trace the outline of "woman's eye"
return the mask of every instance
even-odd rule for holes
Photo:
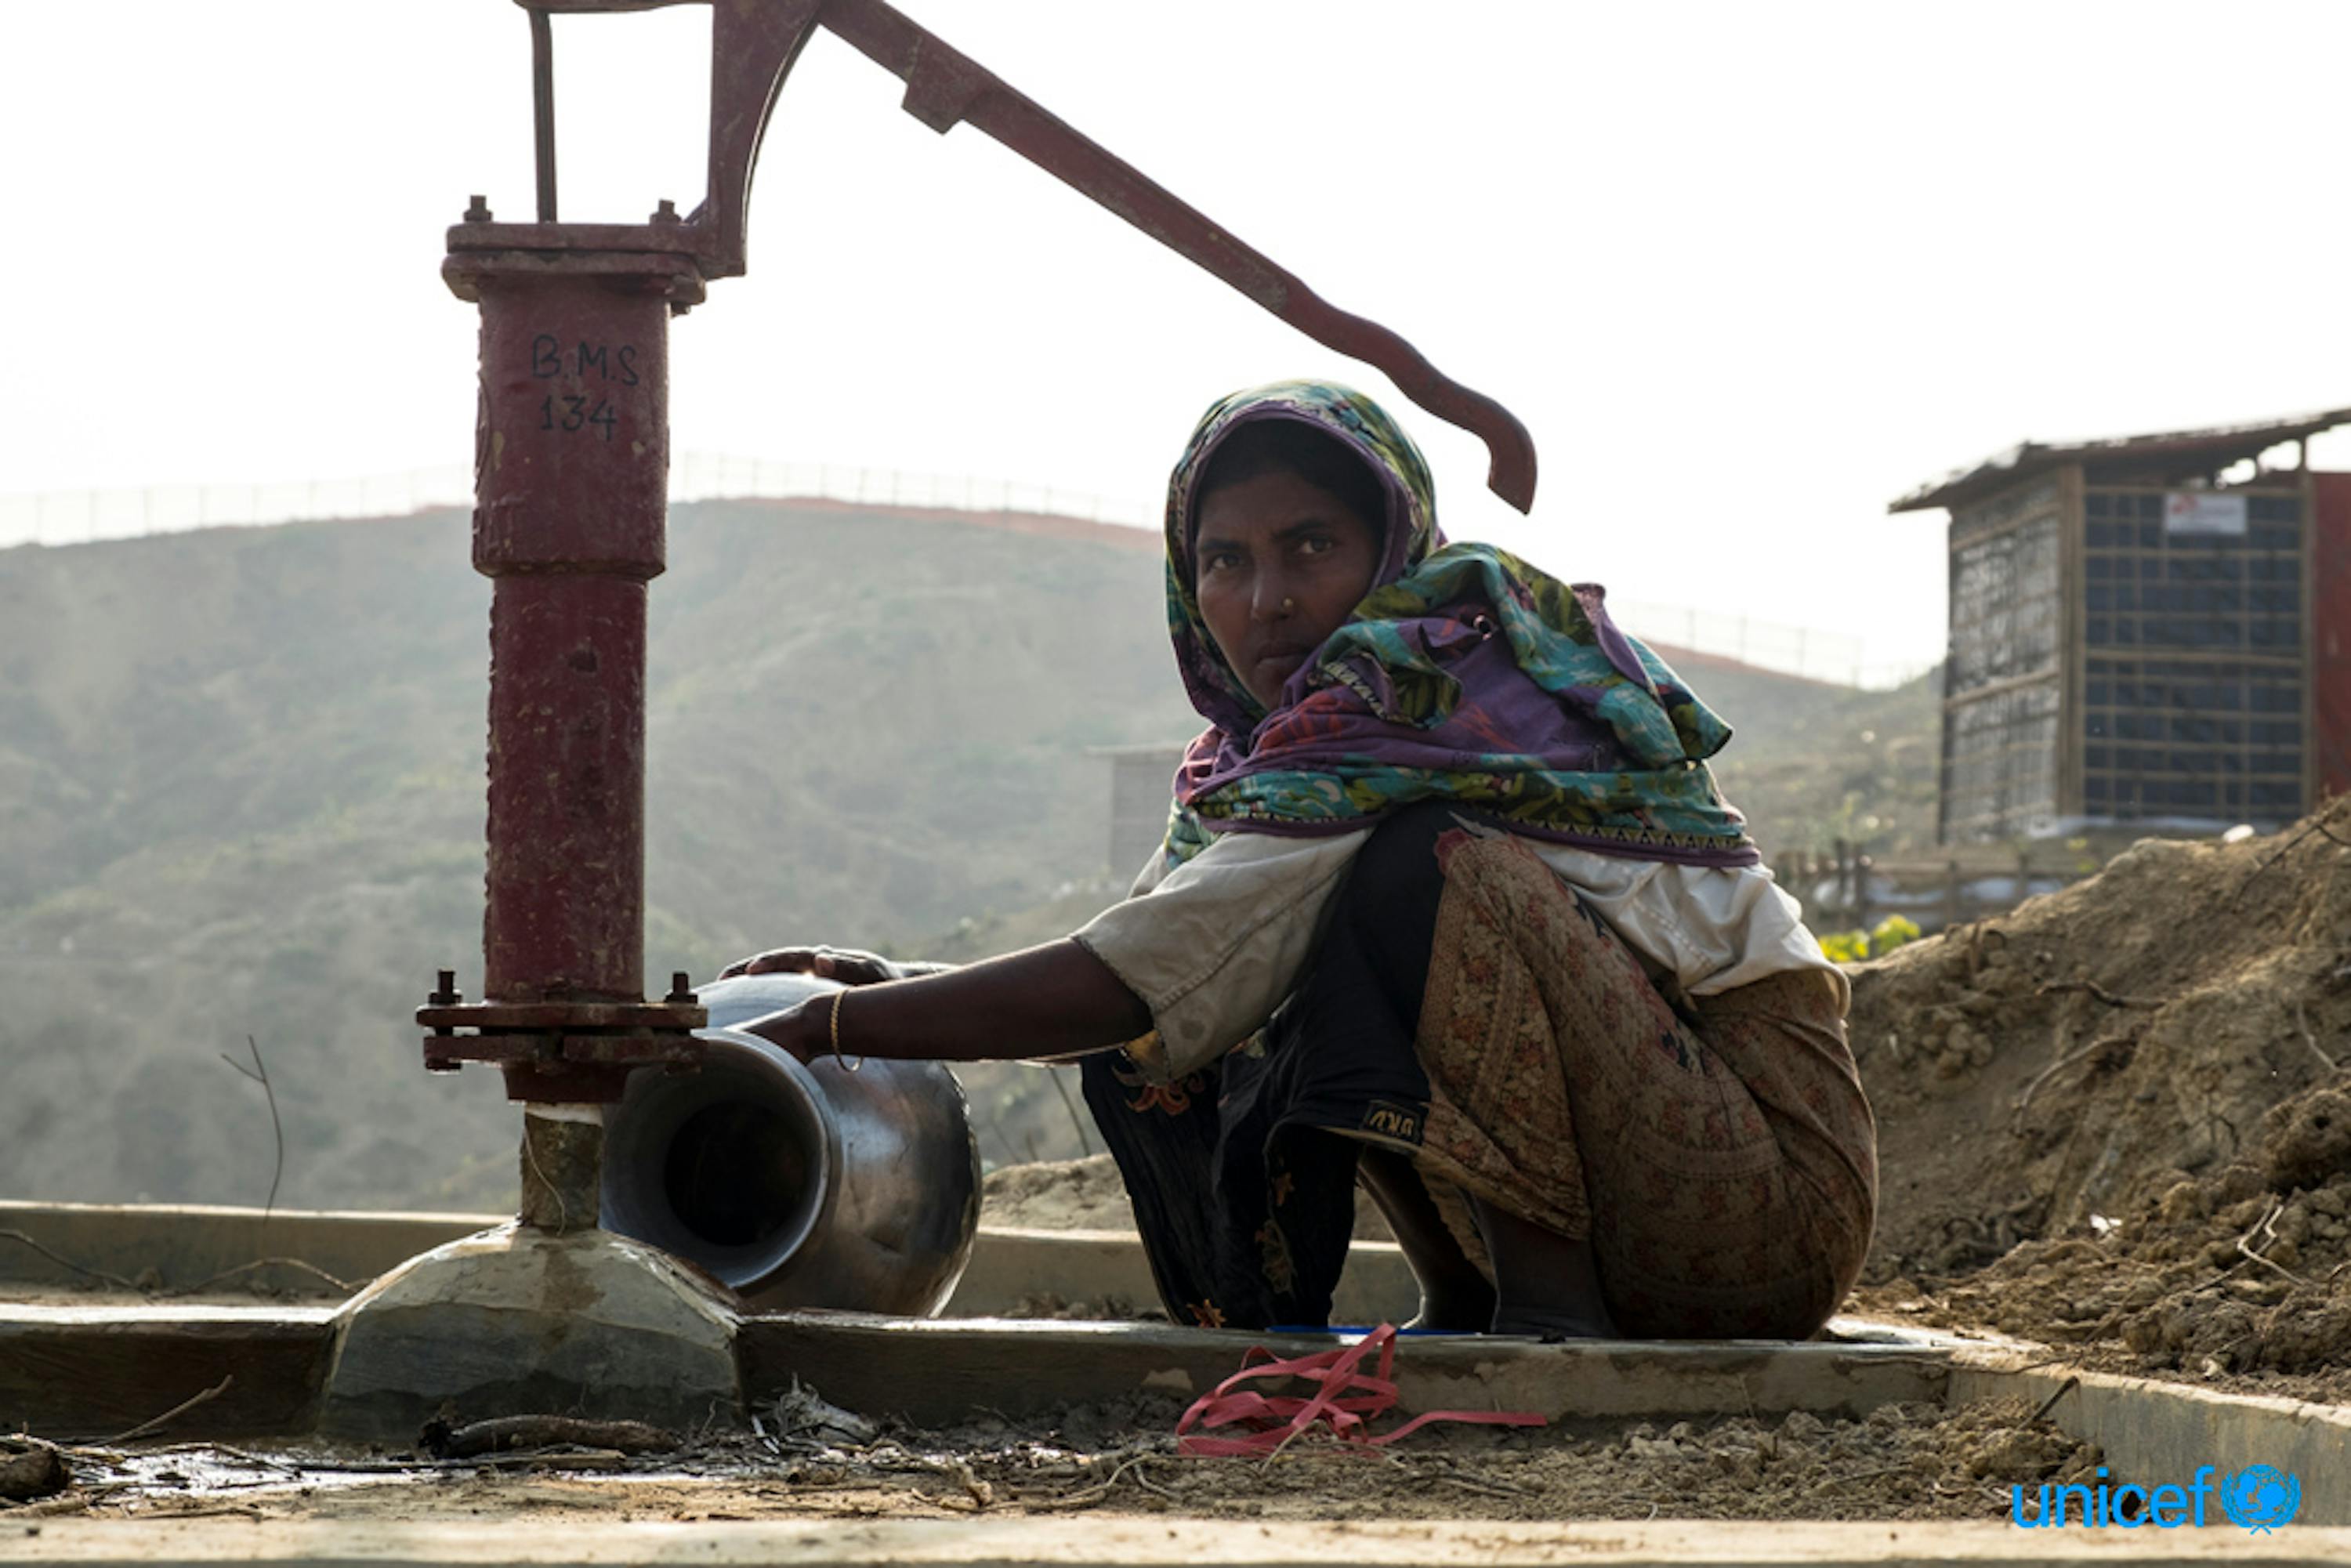
[[[1202,562],[1203,572],[1215,572],[1237,568],[1239,564],[1238,553],[1229,551],[1213,552]]]
[[[1299,541],[1299,549],[1301,554],[1311,556],[1325,553],[1335,548],[1336,541],[1325,536],[1308,536]]]

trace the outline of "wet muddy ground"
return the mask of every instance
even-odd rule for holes
[[[1319,1436],[1296,1440],[1270,1459],[1198,1458],[1176,1453],[1177,1400],[1140,1398],[1020,1422],[991,1418],[938,1433],[872,1427],[845,1414],[835,1426],[806,1408],[766,1412],[754,1433],[708,1434],[668,1453],[636,1455],[569,1447],[438,1462],[425,1455],[302,1446],[155,1445],[65,1448],[73,1488],[49,1499],[0,1509],[0,1530],[59,1515],[149,1519],[231,1514],[258,1519],[377,1519],[561,1515],[643,1520],[1170,1514],[1256,1520],[1982,1520],[2007,1517],[2011,1488],[2092,1475],[2100,1457],[2017,1404],[1886,1406],[1861,1419],[1782,1418],[1539,1429],[1425,1428],[1388,1449],[1368,1449]]]

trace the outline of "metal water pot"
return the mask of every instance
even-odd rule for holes
[[[979,1160],[960,1085],[941,1063],[868,1059],[853,1072],[828,1058],[805,1065],[779,1048],[733,1027],[841,987],[806,975],[771,974],[714,981],[698,992],[712,1026],[698,1032],[710,1050],[698,1072],[676,1077],[649,1067],[632,1075],[622,1102],[607,1112],[601,1197],[603,1228],[653,1244],[721,1279],[758,1309],[819,1307],[927,1317],[945,1307],[968,1260],[979,1215]]]

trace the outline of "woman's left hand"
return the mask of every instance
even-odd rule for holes
[[[871,952],[823,946],[799,946],[769,950],[726,966],[718,975],[721,979],[773,973],[803,973],[852,986],[880,983],[894,977],[888,961]]]

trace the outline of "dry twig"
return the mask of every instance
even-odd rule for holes
[[[1153,1482],[1138,1460],[1134,1473],[1136,1485],[1144,1491],[1172,1501],[1176,1494],[1171,1490]]]
[[[1081,1152],[1088,1158],[1093,1154],[1084,1120],[1068,1087],[1061,1070],[1048,1067],[1048,1073],[1058,1092],[1077,1134]]]
[[[162,1414],[121,1434],[96,1440],[100,1446],[110,1446],[130,1441],[158,1430],[172,1420],[218,1397],[233,1385],[234,1375],[225,1375],[220,1383],[201,1392]]]
[[[624,1420],[596,1420],[558,1416],[518,1416],[488,1419],[454,1427],[440,1419],[427,1422],[421,1434],[421,1445],[435,1458],[468,1458],[481,1455],[559,1446],[634,1454],[674,1451],[682,1446],[676,1434],[645,1423]]]
[[[149,1456],[186,1453],[219,1455],[253,1467],[294,1475],[302,1473],[302,1466],[275,1459],[243,1449],[216,1443],[193,1442],[167,1446],[145,1451]],[[109,1462],[122,1463],[128,1457],[118,1454]],[[104,1450],[73,1450],[77,1452],[100,1452]]]
[[[57,1265],[85,1278],[145,1297],[194,1294],[235,1278],[269,1267],[282,1267],[306,1273],[348,1295],[357,1291],[360,1285],[339,1278],[302,1260],[289,1257],[266,1257],[233,1267],[191,1285],[162,1290],[151,1288],[125,1277],[82,1264],[54,1250],[24,1231],[0,1228],[0,1240],[12,1240],[29,1248]]]
[[[1907,1463],[1875,1467],[1837,1476],[1823,1483],[1819,1490],[1834,1490],[1858,1480],[1898,1473],[1912,1472],[1912,1466]]]
[[[7,1510],[3,1516],[13,1525],[16,1521],[48,1518],[86,1511],[112,1492],[127,1489],[118,1486],[110,1488],[98,1488],[74,1491],[61,1496]]]
[[[2016,1116],[2015,1130],[2021,1130],[2025,1113],[2036,1092],[2053,1077],[2064,1069],[2095,1055],[2108,1047],[2137,1044],[2135,1036],[2113,1036],[2099,1038],[2065,1052],[2033,1078],[2021,1093],[2014,1106]]]
[[[78,1274],[140,1294],[148,1293],[133,1281],[118,1275],[82,1265],[56,1252],[23,1231],[0,1228],[0,1239],[14,1240],[30,1248],[53,1262]]]
[[[1026,1498],[1020,1500],[1024,1507],[1041,1511],[1054,1511],[1089,1507],[1106,1499],[1124,1476],[1141,1465],[1146,1456],[1137,1454],[1119,1464],[1106,1480],[1093,1487],[1061,1497],[1032,1500]]]
[[[261,1258],[222,1271],[194,1284],[175,1290],[173,1294],[194,1294],[229,1280],[269,1267],[283,1267],[308,1275],[346,1294],[353,1293],[361,1288],[360,1284],[343,1280],[303,1260],[283,1256]]]
[[[58,1445],[60,1451],[69,1458],[118,1467],[128,1463],[131,1457],[120,1451],[97,1445]]]
[[[1450,1484],[1470,1492],[1492,1497],[1522,1498],[1538,1495],[1532,1489],[1497,1480],[1459,1474],[1458,1464],[1448,1456],[1438,1454],[1425,1454],[1415,1457],[1426,1467],[1437,1470],[1433,1479]]]
[[[2046,982],[2038,988],[2035,994],[2039,996],[2064,993],[2085,993],[2109,1006],[2125,1009],[2158,1009],[2165,1004],[2161,999],[2121,996],[2115,994],[2097,983],[2087,979]]]
[[[236,1516],[258,1519],[266,1517],[263,1511],[252,1505],[245,1504],[188,1510],[142,1511],[141,1517],[169,1520],[181,1520],[210,1517]]]
[[[2295,1284],[2306,1284],[2310,1282],[2302,1276],[2265,1257],[2251,1246],[2255,1235],[2261,1235],[2264,1245],[2274,1239],[2275,1221],[2283,1209],[2283,1199],[2274,1197],[2261,1220],[2237,1239],[2236,1249],[2244,1257],[2275,1271]]]
[[[948,1469],[973,1505],[973,1511],[983,1511],[993,1505],[996,1500],[993,1486],[977,1477],[968,1461],[958,1458]]]
[[[2064,1396],[2078,1388],[2080,1381],[2078,1375],[2069,1375],[2059,1385],[2033,1412],[2025,1424],[2029,1426],[2037,1423],[2045,1417]]]
[[[2298,997],[2294,1004],[2297,1026],[2305,1043],[2325,1065],[2330,1073],[2341,1071],[2341,1064],[2321,1047],[2309,1023],[2304,1001]]]
[[[2336,837],[2328,825],[2328,820],[2340,806],[2330,807],[2286,840],[2246,877],[2240,885],[2231,902],[2240,903],[2252,884],[2281,861],[2305,838],[2315,832],[2340,845],[2351,842]]]
[[[1019,1165],[1023,1163],[1019,1153],[991,1113],[980,1117],[980,1123],[987,1132],[992,1133],[1006,1154],[1006,1165]]]
[[[285,1148],[281,1124],[272,1086],[254,1037],[248,1033],[247,1040],[255,1068],[249,1070],[224,1051],[220,1058],[243,1075],[262,1084],[272,1121],[276,1151],[272,1182],[265,1205],[264,1226],[273,1211],[282,1176]]]
[[[465,1462],[478,1469],[574,1470],[580,1471],[613,1471],[627,1469],[630,1456],[611,1448],[556,1448],[484,1456]]]

